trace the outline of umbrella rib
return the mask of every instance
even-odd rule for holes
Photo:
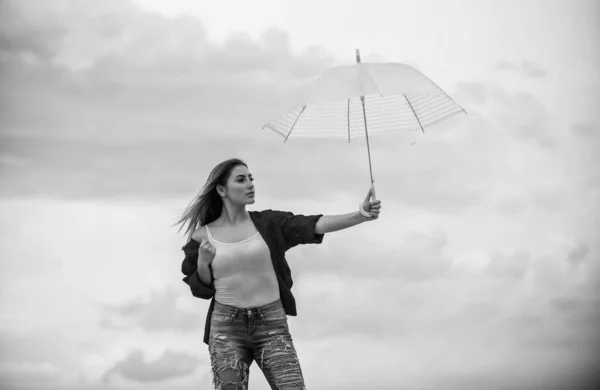
[[[272,124],[270,123],[266,123],[263,127],[262,129],[265,130],[263,129],[267,128],[284,137],[287,135],[284,133]]]
[[[445,109],[448,107],[454,106],[461,107],[456,104],[450,100],[437,100],[425,101],[424,102],[422,98],[421,101],[417,101],[417,99],[413,99],[413,107],[418,106],[421,112],[428,111],[433,111],[441,109]]]
[[[435,117],[442,117],[449,113],[454,112],[461,112],[463,111],[459,108],[461,107],[449,107],[447,108],[439,111],[434,114],[436,115],[430,115],[431,118],[429,119],[435,119]]]
[[[367,75],[375,87],[379,96],[382,97],[384,97],[383,96],[380,90],[378,85],[375,81],[370,71],[367,70],[369,69],[365,69],[365,71],[367,74]]]
[[[348,140],[349,144],[351,142],[350,131],[350,98],[348,98],[348,102],[347,117],[347,122],[348,136]]]
[[[428,127],[432,126],[443,120],[447,119],[451,117],[461,113],[462,112],[464,112],[464,110],[460,110],[460,111],[449,112],[449,113],[428,123],[427,124]]]
[[[421,114],[420,115],[420,119],[422,123],[423,124],[427,122],[430,118],[434,118],[438,116],[443,115],[449,111],[453,111],[457,109],[462,112],[458,106],[451,106],[449,107],[447,106],[440,109],[433,111],[420,110]],[[426,127],[426,125],[423,126]]]
[[[423,133],[425,133],[422,125],[421,122],[418,117],[412,105],[406,95],[403,95],[406,101],[409,105]]]
[[[427,76],[424,74],[413,68],[415,70],[419,73],[426,79],[431,83],[439,90],[451,101],[455,104],[466,114],[467,114],[466,110],[449,96],[448,94]]]
[[[301,111],[294,122],[290,130],[284,140],[284,144],[286,142],[290,135],[292,131],[295,127],[300,117],[306,108],[308,106],[304,105]]]

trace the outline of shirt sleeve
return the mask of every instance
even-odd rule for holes
[[[321,244],[325,234],[316,234],[315,229],[317,221],[322,217],[322,214],[314,215],[307,215],[295,214],[288,212],[278,211],[275,219],[282,232],[285,242],[285,251],[300,244]]]
[[[209,286],[205,284],[201,281],[197,271],[197,261],[199,244],[195,241],[192,240],[185,245],[182,249],[185,253],[185,257],[182,263],[182,273],[186,275],[183,279],[184,282],[189,285],[192,295],[199,298],[206,299],[211,299],[214,295],[215,292],[213,283]],[[212,273],[211,278],[212,280]]]

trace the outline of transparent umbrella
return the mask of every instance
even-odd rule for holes
[[[262,127],[270,129],[284,137],[284,143],[291,137],[321,137],[346,139],[350,142],[355,137],[366,137],[371,185],[373,189],[373,199],[375,199],[374,182],[372,169],[369,136],[387,132],[420,131],[424,133],[426,128],[447,118],[466,111],[432,81],[420,72],[408,65],[399,63],[361,63],[359,49],[356,49],[356,64],[347,66],[336,66],[325,71],[317,78],[307,96],[303,105],[281,117],[269,121]]]

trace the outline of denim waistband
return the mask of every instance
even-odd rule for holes
[[[280,299],[277,300],[272,302],[258,307],[240,308],[232,306],[222,304],[216,301],[215,301],[213,310],[221,314],[230,315],[236,315],[238,312],[250,316],[255,313],[264,313],[284,307]]]

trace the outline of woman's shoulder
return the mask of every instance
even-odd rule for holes
[[[263,226],[263,227],[275,225],[276,226],[283,226],[289,223],[290,219],[295,215],[291,212],[287,211],[268,209],[258,211],[253,211],[254,214],[253,218],[254,222]]]
[[[205,239],[206,235],[206,231],[204,226],[198,228],[191,234],[190,239],[182,248],[186,255],[195,255],[199,248],[201,242]]]
[[[204,225],[196,229],[191,235],[191,239],[192,239],[200,243],[201,242],[207,239],[207,235],[206,228]]]
[[[266,210],[256,211],[251,212],[261,216],[275,218],[273,217],[278,217],[286,215],[292,214],[291,212],[287,211],[278,210],[270,209],[264,209]]]

